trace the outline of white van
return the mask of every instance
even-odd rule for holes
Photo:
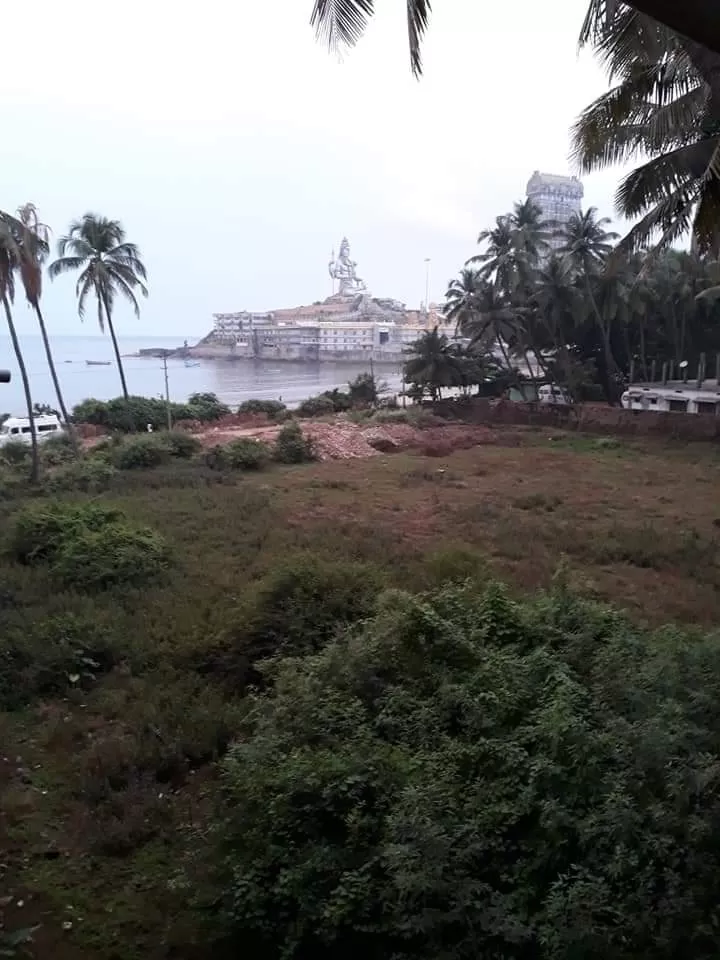
[[[571,405],[573,401],[571,396],[567,390],[555,384],[544,384],[538,390],[538,403],[561,405]]]
[[[0,425],[0,446],[13,442],[31,443],[31,427],[29,418],[22,418],[10,417]],[[46,414],[33,417],[36,429],[38,441],[43,441],[52,436],[57,436],[65,433],[63,426],[55,414]]]

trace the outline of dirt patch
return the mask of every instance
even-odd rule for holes
[[[500,432],[478,425],[469,426],[453,424],[421,430],[408,424],[361,425],[347,421],[302,421],[301,426],[305,436],[312,440],[318,457],[321,461],[366,458],[399,451],[426,451],[432,455],[444,456],[456,450],[466,449],[479,444],[499,443]],[[210,427],[204,426],[193,432],[204,446],[222,445],[240,437],[252,437],[272,443],[282,427],[275,425],[242,425],[234,426],[223,421]]]

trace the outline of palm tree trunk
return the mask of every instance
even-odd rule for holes
[[[33,415],[33,407],[29,381],[27,371],[9,306],[7,296],[3,296],[3,305],[13,347],[21,376],[30,425],[32,454],[30,482],[35,485],[39,480],[39,454],[36,427]]]
[[[505,343],[500,335],[496,333],[496,338],[504,359],[508,373],[512,376],[514,372],[514,368],[512,367]],[[527,398],[522,380],[518,378],[517,381],[517,385],[524,402],[527,402]]]
[[[48,365],[53,382],[60,410],[72,443],[76,453],[80,452],[79,442],[74,427],[71,422],[65,404],[52,354],[50,343],[41,309],[38,304],[35,309],[40,328],[45,350]]]
[[[585,270],[585,282],[587,295],[596,319],[597,324],[601,334],[606,367],[607,381],[608,387],[618,371],[618,365],[612,352],[610,340],[611,329],[611,325],[604,323],[592,291],[589,275]],[[613,388],[608,398],[611,405],[616,403],[616,397],[617,391]]]
[[[111,312],[108,305],[107,300],[104,294],[100,294],[104,308],[107,322],[111,337],[122,387],[123,395],[126,400],[129,398],[129,394],[126,381],[118,345],[111,316]]]
[[[640,350],[641,362],[643,370],[643,375],[646,383],[648,380],[648,372],[646,352],[645,329],[644,316],[641,316],[639,320]]]

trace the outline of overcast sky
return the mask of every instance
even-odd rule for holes
[[[591,58],[577,55],[576,40],[585,7],[583,0],[512,0],[499,4],[476,0],[435,0],[420,82],[410,76],[402,0],[378,0],[379,13],[361,44],[340,62],[318,43],[309,24],[312,0],[268,0],[264,3],[213,0],[195,4],[126,0],[119,6],[76,0],[70,7],[48,0],[11,5],[3,11],[3,68],[0,74],[0,208],[9,209],[31,199],[58,236],[72,218],[92,210],[120,220],[143,253],[152,289],[139,321],[127,310],[118,315],[118,329],[128,334],[204,335],[214,312],[291,306],[324,298],[331,292],[326,263],[346,234],[359,271],[374,295],[395,297],[415,306],[424,298],[426,256],[431,258],[430,298],[440,301],[449,280],[474,250],[477,233],[522,197],[531,171],[569,173],[568,130],[578,111],[607,86]],[[65,277],[47,288],[46,315],[56,333],[84,332],[75,314],[73,281]],[[585,202],[611,216],[617,173],[610,172],[585,179]],[[23,307],[17,311],[21,329],[31,330],[32,322]]]

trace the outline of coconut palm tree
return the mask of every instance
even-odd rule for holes
[[[568,343],[568,332],[573,333],[587,318],[587,309],[586,302],[578,285],[574,267],[567,259],[554,255],[546,261],[538,272],[532,295],[533,310],[539,323],[546,331],[559,358],[566,382],[572,392],[576,393],[576,385],[574,381],[574,366],[570,353],[570,348],[572,341]]]
[[[120,294],[128,300],[139,317],[139,307],[135,291],[147,297],[146,270],[136,245],[126,241],[125,230],[119,222],[89,212],[71,224],[68,235],[61,237],[58,244],[58,259],[49,265],[49,274],[52,280],[63,273],[80,271],[76,287],[79,317],[83,320],[88,294],[93,293],[97,301],[98,323],[103,333],[107,322],[113,345],[124,397],[128,398],[128,390],[112,317],[116,294]]]
[[[594,287],[598,279],[604,272],[608,258],[614,249],[613,243],[619,235],[607,229],[610,219],[598,217],[596,208],[591,207],[587,211],[573,214],[561,230],[562,243],[558,251],[559,255],[565,257],[582,281],[589,306],[602,334],[606,362],[609,376],[616,373],[617,365],[611,349],[611,326],[601,312],[596,299]]]
[[[462,362],[454,346],[444,334],[440,334],[436,326],[432,331],[428,331],[411,345],[408,352],[412,354],[404,366],[404,378],[406,382],[417,384],[429,390],[433,399],[440,399],[443,387],[460,386],[464,384]]]
[[[644,161],[621,180],[616,196],[617,210],[628,219],[640,218],[623,242],[624,248],[639,249],[655,238],[660,246],[668,246],[689,231],[697,250],[717,253],[720,246],[720,55],[714,55],[621,2],[610,13],[603,0],[592,0],[581,33],[579,44],[593,46],[614,86],[584,110],[573,130],[573,152],[581,170],[588,172],[638,157]]]
[[[480,232],[477,240],[478,244],[487,244],[484,251],[469,258],[465,266],[480,265],[480,276],[486,280],[492,278],[495,284],[508,295],[514,290],[518,283],[518,254],[515,231],[510,215],[497,216],[494,227]]]
[[[27,301],[36,314],[41,333],[49,369],[55,390],[60,411],[76,451],[80,451],[77,436],[68,414],[60,384],[41,307],[42,283],[42,268],[49,251],[49,228],[39,220],[36,208],[33,203],[27,203],[17,210],[17,232],[20,239],[21,254],[19,272]]]
[[[450,281],[445,297],[444,313],[448,320],[455,323],[456,334],[463,329],[467,329],[477,317],[477,296],[483,285],[482,271],[465,267],[460,272],[458,277]]]
[[[628,6],[712,51],[720,54],[720,19],[715,6],[707,0],[686,0],[681,5],[675,0],[629,0]],[[315,0],[311,20],[319,36],[334,51],[343,46],[353,46],[362,35],[369,19],[375,12],[374,0]],[[407,0],[408,35],[411,68],[416,77],[422,74],[421,42],[429,24],[430,0]],[[608,19],[617,8],[617,0],[600,0],[599,5]]]
[[[12,315],[11,306],[14,300],[14,273],[19,268],[22,254],[16,231],[16,221],[8,215],[0,212],[0,296],[23,386],[31,434],[31,483],[36,483],[39,479],[39,458],[37,434],[33,412],[33,405],[28,375]]]

